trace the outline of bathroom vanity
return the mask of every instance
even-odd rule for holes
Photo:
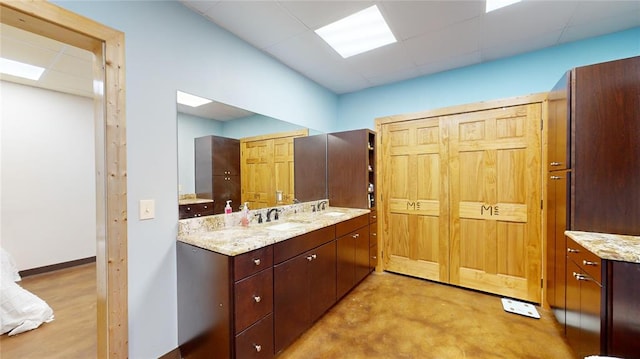
[[[375,257],[370,257],[371,239],[369,229],[372,218],[369,210],[330,207],[316,212],[288,213],[281,220],[241,227],[214,229],[216,216],[182,221],[177,245],[178,333],[181,352],[184,358],[272,358],[292,343],[342,297],[370,273],[375,265]]]

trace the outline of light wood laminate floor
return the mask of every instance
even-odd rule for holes
[[[0,359],[46,359],[63,358],[67,359],[96,358],[97,348],[96,275],[95,262],[52,272],[26,277],[19,284],[45,301],[54,311],[54,321],[42,324],[39,328],[10,337],[5,334],[0,337]]]

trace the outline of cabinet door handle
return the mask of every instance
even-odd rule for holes
[[[253,261],[256,266],[259,266],[261,263],[261,261],[258,257],[258,259],[254,259]]]
[[[372,219],[375,219],[373,220],[377,219],[377,217],[375,214],[373,217],[372,215]]]
[[[352,239],[353,237],[354,239],[359,237],[359,233],[355,233],[357,234],[352,235]]]
[[[370,234],[373,234],[371,235],[375,237],[378,235],[376,234],[378,233],[374,232]]]
[[[312,256],[308,256],[305,258],[309,261],[313,260],[313,257]]]
[[[564,178],[560,176],[550,176],[550,179],[553,180],[558,180]]]
[[[573,271],[573,275],[576,280],[581,281],[587,281],[591,278],[589,276],[582,274],[574,272]]]
[[[599,266],[597,265],[600,263],[591,261],[583,260],[583,261],[583,265],[588,266]]]
[[[377,260],[377,256],[372,256],[371,258],[375,260],[376,258]]]
[[[260,346],[262,345],[254,344],[254,349],[255,347],[256,352],[261,352],[262,347]]]
[[[312,256],[312,259],[316,259],[317,257],[317,255],[316,254],[312,254],[311,258]]]
[[[562,165],[562,162],[552,162],[551,161],[550,166],[558,166]]]
[[[261,297],[259,296],[254,296],[253,298],[256,303],[260,303],[261,301]]]
[[[567,248],[567,252],[570,253],[578,253],[581,252],[577,249]]]

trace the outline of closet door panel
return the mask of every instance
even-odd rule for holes
[[[540,122],[541,108],[539,104],[533,104],[482,111],[449,116],[449,155],[451,206],[451,283],[457,285],[536,302],[540,301],[541,256],[540,214],[541,174],[540,153]]]
[[[392,239],[385,242],[384,254],[385,270],[406,274],[432,280],[448,282],[448,204],[446,200],[446,171],[443,172],[442,159],[446,159],[442,125],[439,117],[391,124],[383,128],[382,143],[383,151],[389,154],[388,167],[383,173],[382,181],[388,185],[388,191],[383,191],[381,203],[387,214],[386,218],[388,222],[386,237]]]

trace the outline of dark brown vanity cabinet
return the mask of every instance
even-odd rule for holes
[[[369,221],[369,215],[363,215],[340,223],[336,224],[337,260],[337,297],[341,298],[370,273],[370,244]]]
[[[376,156],[375,145],[375,132],[367,129],[356,130],[327,134],[327,183],[329,202],[331,206],[370,209],[376,206],[376,181],[375,160]]]
[[[566,290],[566,334],[567,340],[578,356],[580,358],[601,353],[601,346],[604,350],[604,336],[601,335],[604,315],[602,308],[602,277],[603,265],[602,260],[585,249],[570,239],[567,239]]]
[[[640,57],[624,59],[576,68],[568,71],[550,92],[548,101],[548,146],[547,183],[548,195],[546,199],[547,219],[547,300],[559,322],[564,326],[567,315],[569,280],[567,273],[565,230],[640,235],[640,154]]]
[[[195,191],[198,198],[214,199],[213,207],[213,214],[219,214],[224,213],[224,209],[227,200],[231,200],[233,208],[239,208],[241,199],[240,194],[240,144],[239,140],[217,136],[205,136],[194,139],[195,148]]]
[[[275,353],[279,352],[288,346],[306,330],[332,306],[336,303],[336,253],[335,226],[330,226],[275,244],[274,253],[275,260],[274,271],[274,337]]]
[[[177,241],[178,327],[179,344],[183,358],[273,358],[273,347],[273,247],[269,246],[234,257],[224,255]]]

